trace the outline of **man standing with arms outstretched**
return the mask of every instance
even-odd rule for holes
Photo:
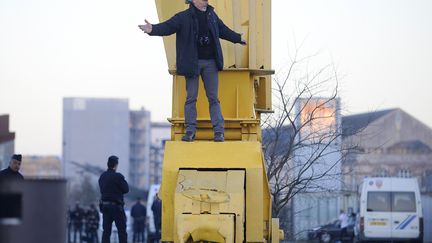
[[[223,59],[222,50],[219,38],[225,39],[234,43],[246,44],[239,34],[230,29],[218,18],[212,6],[208,4],[208,0],[186,0],[190,5],[188,9],[178,13],[168,20],[162,23],[153,25],[146,20],[146,25],[139,25],[139,29],[152,36],[167,36],[176,33],[176,60],[177,74],[185,76],[186,80],[186,87],[187,95],[184,110],[185,117],[186,133],[182,138],[183,141],[192,142],[195,138],[197,120],[196,101],[197,101],[199,76],[202,77],[209,104],[210,116],[214,131],[214,141],[219,142],[224,141],[224,119],[221,112],[220,103],[218,97],[218,71],[223,70]]]

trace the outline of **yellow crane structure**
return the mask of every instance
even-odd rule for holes
[[[262,153],[260,119],[262,113],[271,112],[271,76],[274,72],[271,68],[271,0],[210,0],[209,2],[226,25],[237,32],[244,33],[243,37],[249,43],[245,46],[235,45],[221,40],[225,64],[224,70],[219,73],[219,97],[222,111],[225,121],[225,142],[217,143],[212,141],[213,133],[205,92],[201,81],[197,101],[197,129],[195,142],[182,142],[181,137],[185,133],[184,118],[184,105],[186,97],[185,81],[184,77],[176,74],[175,57],[175,35],[163,38],[169,70],[173,77],[173,83],[171,128],[171,141],[166,142],[162,173],[162,182],[160,194],[162,201],[162,242],[174,242],[178,243],[189,242],[269,242],[278,243],[283,237],[283,233],[279,228],[279,220],[271,217],[271,196]],[[155,0],[160,22],[164,21],[188,7],[182,0]]]

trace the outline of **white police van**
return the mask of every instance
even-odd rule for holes
[[[418,184],[416,178],[365,178],[361,186],[360,203],[360,209],[356,226],[356,239],[358,242],[397,241],[402,241],[423,242],[423,217],[422,212],[421,197]]]

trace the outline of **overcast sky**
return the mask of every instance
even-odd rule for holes
[[[171,114],[171,79],[168,74],[162,38],[145,36],[137,27],[146,18],[153,23],[158,23],[154,0],[68,0],[0,0],[0,114],[10,114],[12,131],[16,132],[15,152],[26,154],[52,154],[61,155],[62,113],[62,97],[98,97],[129,98],[131,108],[138,109],[143,106],[152,112],[152,120],[163,121]],[[296,0],[272,0],[272,39],[273,67],[276,71],[287,64],[289,50],[295,42],[304,42],[302,49],[306,55],[320,50],[325,62],[334,62],[342,76],[341,96],[345,115],[391,108],[400,107],[432,128],[432,0]]]

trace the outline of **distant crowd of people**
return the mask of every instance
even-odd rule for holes
[[[98,233],[100,223],[100,216],[99,211],[93,203],[87,207],[83,207],[77,202],[74,208],[68,210],[67,220],[68,230],[68,243],[100,243]],[[145,232],[148,225],[148,217],[146,208],[141,199],[138,197],[136,202],[131,208],[130,215],[133,220],[132,230],[133,234],[132,239],[132,243],[155,242],[159,242],[161,235],[161,201],[156,195],[151,207],[154,217],[154,224],[155,232],[147,231],[147,238]]]
[[[99,227],[100,219],[99,212],[94,204],[92,204],[86,209],[82,207],[77,203],[74,209],[68,211],[68,243],[84,242],[99,243],[98,231]]]

